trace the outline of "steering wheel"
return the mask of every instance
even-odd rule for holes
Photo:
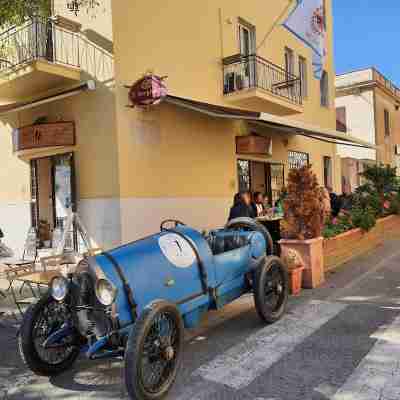
[[[172,225],[176,228],[178,225],[185,226],[186,224],[178,220],[172,219],[168,219],[163,221],[162,222],[160,226],[160,231],[164,231],[169,229],[164,225],[170,224],[174,224]]]
[[[235,230],[242,229],[246,229],[252,231],[257,231],[264,235],[267,245],[266,253],[269,256],[274,254],[274,243],[270,234],[268,230],[262,225],[256,221],[250,218],[246,218],[242,217],[243,218],[237,218],[230,221],[225,225],[225,229],[231,229]]]

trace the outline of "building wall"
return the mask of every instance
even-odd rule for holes
[[[208,0],[201,2],[183,2],[174,0],[155,6],[150,2],[113,2],[115,50],[117,57],[117,78],[119,84],[129,84],[138,79],[145,71],[151,70],[160,75],[168,75],[168,87],[171,94],[216,104],[232,105],[223,95],[222,58],[239,53],[239,45],[237,31],[237,21],[240,17],[256,27],[257,54],[280,66],[284,66],[284,50],[286,46],[294,50],[295,56],[295,72],[298,73],[298,55],[305,57],[308,62],[309,95],[305,103],[304,112],[295,118],[328,127],[335,128],[335,116],[333,112],[334,98],[334,67],[333,58],[331,1],[327,0],[327,27],[328,31],[326,69],[329,74],[331,109],[320,107],[319,81],[312,77],[312,51],[280,24],[285,19],[277,20],[283,11],[289,9],[287,0],[279,0],[266,3],[262,0],[249,0],[245,2],[238,0]],[[121,90],[121,96],[126,102],[126,91]],[[270,35],[265,37],[274,25],[277,25]]]
[[[395,144],[400,144],[400,111],[395,109],[398,102],[392,97],[383,92],[380,88],[376,88],[375,91],[376,131],[377,137],[377,143],[379,146],[378,153],[378,162],[391,165],[396,167]],[[385,132],[384,111],[386,108],[389,112],[390,116],[390,124],[391,128],[390,136],[385,136]]]
[[[375,145],[376,141],[375,119],[374,96],[374,92],[372,89],[363,91],[359,94],[350,94],[337,97],[335,102],[337,107],[346,107],[346,118],[347,134]],[[349,146],[338,145],[338,153],[341,157],[359,159],[363,159],[376,160],[376,151],[374,150],[360,148]]]
[[[1,164],[0,171],[0,227],[3,231],[5,236],[4,241],[7,245],[14,250],[16,256],[21,256],[23,251],[24,236],[27,232],[30,225],[30,189],[29,170],[28,165],[15,158],[13,154],[11,135],[13,127],[17,121],[17,117],[11,117],[0,121],[0,160]]]
[[[227,220],[229,208],[232,204],[234,194],[237,190],[237,159],[250,159],[258,161],[284,163],[286,178],[288,173],[288,150],[302,151],[310,153],[310,160],[321,184],[323,180],[323,155],[331,156],[331,145],[318,143],[318,152],[315,151],[315,142],[311,140],[305,141],[298,136],[284,134],[271,130],[259,130],[244,123],[211,118],[193,111],[184,110],[171,105],[162,105],[149,111],[125,110],[131,119],[131,127],[123,145],[128,162],[120,168],[120,179],[131,184],[123,188],[125,195],[121,196],[121,220],[123,241],[131,240],[159,229],[160,221],[169,218],[177,218],[199,229],[208,229],[223,226]],[[235,137],[253,132],[272,137],[273,147],[272,156],[258,157],[235,155]],[[340,173],[334,172],[334,182],[340,182]],[[334,157],[332,161],[336,163],[341,162]],[[340,188],[336,183],[335,188]]]
[[[79,61],[82,81],[94,79],[97,85],[96,91],[83,93],[79,95],[14,114],[6,118],[2,117],[0,123],[0,157],[5,168],[0,168],[0,227],[5,231],[7,244],[21,254],[28,229],[30,225],[30,178],[29,159],[53,154],[54,150],[43,152],[29,152],[19,158],[12,154],[11,129],[33,124],[38,117],[47,117],[49,122],[66,121],[75,121],[77,144],[75,148],[67,148],[59,151],[74,151],[77,177],[78,210],[95,243],[101,246],[111,247],[121,242],[119,195],[119,185],[115,123],[115,115],[114,76],[112,31],[111,0],[102,1],[95,13],[82,10],[77,17],[67,9],[65,0],[53,0],[53,15],[59,15],[82,24],[81,33],[74,35],[74,40],[66,33],[62,50],[70,55],[77,53],[79,44]]]
[[[261,0],[226,0],[183,3],[177,0],[155,6],[150,2],[113,2],[113,9],[116,69],[117,125],[119,156],[122,232],[123,240],[129,240],[157,229],[162,218],[178,217],[199,228],[220,226],[225,223],[237,184],[236,159],[244,157],[235,155],[235,136],[250,132],[243,124],[215,119],[163,104],[149,112],[126,108],[128,91],[122,86],[132,84],[148,70],[160,75],[168,75],[167,83],[170,94],[224,106],[241,106],[229,102],[223,95],[222,58],[238,53],[237,21],[240,17],[256,27],[258,54],[276,64],[283,66],[285,45],[294,50],[296,57],[296,74],[299,54],[308,60],[309,95],[304,104],[304,112],[292,118],[335,129],[334,90],[334,67],[333,62],[331,1],[327,1],[328,16],[327,20],[328,32],[326,69],[329,73],[330,107],[320,107],[320,81],[314,79],[311,66],[312,55],[310,50],[278,23],[278,18],[289,4],[283,0],[265,3]],[[265,130],[261,133],[274,135],[273,156],[260,158],[265,161],[287,162],[288,150],[298,150],[310,153],[310,159],[321,183],[323,182],[323,155],[331,156],[333,162],[335,189],[340,189],[340,160],[336,159],[336,146],[297,136],[289,136]],[[274,109],[266,106],[261,111],[274,113]],[[264,41],[266,35],[277,22],[277,26]]]
[[[117,165],[117,147],[115,131],[115,113],[113,88],[98,83],[96,91],[85,93],[18,113],[18,127],[32,124],[39,117],[46,117],[49,122],[66,121],[74,121],[76,130],[76,146],[71,148],[59,149],[58,152],[74,151],[75,158],[78,211],[88,231],[97,245],[109,248],[120,243],[120,224],[119,207],[115,207],[115,201],[119,196],[119,181]],[[21,155],[22,160],[16,160],[21,164],[25,164],[31,158],[44,157],[55,153],[53,149],[47,152],[29,152]]]

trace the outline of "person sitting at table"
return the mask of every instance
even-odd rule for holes
[[[245,217],[250,218],[254,218],[255,216],[254,212],[251,206],[251,197],[249,191],[241,191],[234,196],[234,203],[230,210],[228,221],[237,218]]]
[[[255,217],[259,217],[264,215],[265,213],[265,204],[264,206],[265,199],[264,195],[260,192],[255,192],[253,196],[253,201],[251,205],[253,209],[253,214],[254,212]]]

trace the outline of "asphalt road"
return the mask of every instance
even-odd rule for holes
[[[400,400],[400,248],[395,240],[375,251],[350,263],[329,277],[327,283],[322,288],[312,291],[304,291],[300,297],[291,299],[287,313],[282,320],[271,326],[263,326],[255,313],[251,296],[246,297],[217,313],[212,313],[198,330],[187,333],[182,369],[168,399],[187,400],[237,399],[246,400]],[[109,400],[126,398],[122,375],[123,364],[119,361],[90,362],[81,359],[73,370],[51,380],[34,376],[24,368],[16,348],[15,329],[12,319],[0,318],[0,395],[5,399],[105,399]]]

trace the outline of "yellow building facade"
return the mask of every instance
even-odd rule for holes
[[[127,239],[143,231],[150,232],[158,228],[158,221],[163,217],[176,216],[198,227],[206,228],[224,224],[234,194],[239,188],[238,161],[258,161],[244,167],[252,169],[257,182],[249,189],[269,192],[274,183],[264,178],[264,164],[272,175],[284,173],[284,177],[273,176],[278,190],[285,182],[289,169],[289,153],[312,164],[320,182],[324,185],[324,159],[330,161],[327,183],[338,190],[340,181],[339,163],[336,157],[336,145],[270,129],[256,127],[242,121],[217,119],[165,103],[147,110],[126,108],[128,91],[123,87],[133,83],[149,70],[160,76],[168,76],[166,83],[170,95],[226,107],[235,107],[282,116],[286,118],[335,129],[334,90],[334,74],[331,2],[326,0],[327,53],[324,68],[328,82],[327,103],[321,106],[321,82],[313,77],[312,50],[281,25],[296,3],[283,0],[266,4],[262,0],[241,1],[182,2],[174,1],[155,6],[148,2],[130,3],[115,2],[113,10],[116,71],[117,123],[121,198],[122,236]],[[272,139],[272,153],[261,155],[236,154],[235,137],[257,133]],[[285,85],[288,70],[298,78],[301,59],[305,65],[305,89],[300,102],[293,101],[291,94],[295,87],[283,87],[281,92],[274,90],[268,79]],[[260,87],[250,73],[242,90],[226,90],[227,76],[231,68],[236,75],[245,75],[246,65],[267,76],[265,87]],[[238,67],[237,54],[243,53],[243,26],[251,38],[246,50],[258,57],[256,61],[251,60]]]
[[[46,230],[52,231],[65,217],[59,203],[77,210],[94,240],[99,246],[110,247],[155,231],[162,219],[177,218],[200,229],[220,226],[225,223],[234,193],[243,188],[265,192],[272,203],[278,198],[291,167],[311,162],[321,184],[340,190],[340,161],[337,157],[335,142],[303,136],[304,131],[336,131],[331,0],[325,0],[325,22],[327,35],[323,82],[313,77],[311,49],[281,25],[295,6],[295,1],[280,0],[270,3],[260,0],[226,0],[195,2],[170,1],[166,3],[106,1],[91,15],[83,11],[76,17],[67,10],[65,0],[55,0],[52,12],[56,17],[51,33],[39,27],[39,37],[47,36],[37,55],[16,65],[22,51],[10,52],[15,62],[1,68],[0,93],[1,144],[2,164],[1,173],[0,226],[13,237],[12,246],[22,248],[25,234],[31,223],[41,224],[42,242],[46,245]],[[150,71],[158,76],[165,76],[170,100],[147,108],[129,108],[128,87]],[[67,146],[40,146],[27,150],[16,149],[15,137],[22,141],[23,132],[47,132],[53,128],[36,126],[71,122],[75,128],[74,142]],[[241,153],[236,146],[237,137],[248,136],[267,138],[270,149],[262,153]],[[238,110],[252,110],[271,122],[267,125],[237,117]],[[199,112],[200,105],[216,108],[225,115],[221,119],[210,112]],[[194,107],[185,107],[185,101],[193,101]],[[37,26],[26,28],[29,35]],[[67,175],[71,186],[64,185]]]

